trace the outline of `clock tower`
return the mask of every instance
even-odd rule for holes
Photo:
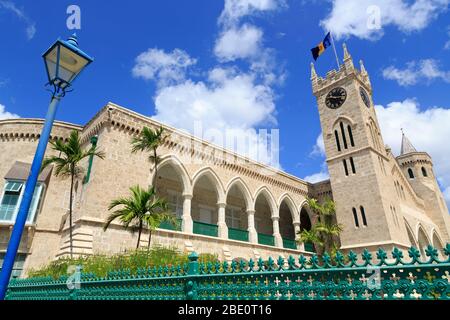
[[[359,71],[354,65],[352,59],[344,43],[344,59],[338,70],[332,70],[327,73],[325,78],[318,76],[312,63],[311,66],[311,77],[313,92],[317,99],[331,185],[333,192],[333,198],[336,204],[336,219],[345,228],[340,237],[342,249],[350,249],[358,247],[364,247],[373,248],[382,246],[388,249],[394,246],[405,246],[409,244],[404,227],[397,227],[391,208],[396,201],[394,185],[390,180],[388,167],[392,167],[390,153],[386,149],[381,134],[372,98],[372,87],[368,74],[361,60]]]

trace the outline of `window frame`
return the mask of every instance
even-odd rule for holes
[[[354,221],[355,228],[359,228],[360,226],[358,216],[357,210],[354,206],[352,209],[352,210]]]
[[[362,223],[363,227],[367,227],[368,225],[365,209],[363,206],[360,206],[360,210],[362,221]]]
[[[43,200],[46,189],[45,183],[41,182],[37,182],[32,198],[29,211],[27,217],[26,221],[26,225],[35,225],[37,215],[40,211],[42,207]],[[14,224],[17,218],[18,213],[25,189],[26,181],[20,180],[16,180],[12,179],[10,180],[6,179],[0,197],[0,207],[3,201],[8,183],[19,183],[22,185],[16,206],[10,220],[0,219],[0,224]],[[36,192],[38,192],[36,197],[35,199]],[[32,213],[30,216],[30,209]]]
[[[355,164],[354,159],[353,157],[350,157],[349,160],[352,172],[352,174],[356,174],[356,168]]]
[[[169,189],[167,191],[168,198],[169,198],[167,202],[168,202],[169,206],[174,205],[175,205],[175,214],[177,218],[181,218],[183,214],[183,197],[181,193],[175,190]],[[174,203],[171,201],[171,197],[175,197],[176,199],[176,203]]]
[[[428,177],[428,173],[425,167],[423,165],[421,168],[423,178],[424,177]]]
[[[227,226],[228,227],[233,229],[237,229],[241,230],[242,216],[242,208],[237,206],[227,205],[226,207],[225,218]],[[238,221],[238,225],[237,227],[233,225],[234,222]],[[228,221],[232,221],[230,225],[229,226]]]
[[[335,137],[337,149],[338,152],[341,152],[342,150],[341,148],[339,135],[338,130],[334,130]]]
[[[343,162],[344,168],[344,172],[347,177],[349,176],[349,172],[347,162],[347,161],[344,157]]]
[[[413,170],[412,168],[408,168],[408,171],[407,169],[409,179],[413,180],[414,178],[415,180],[415,175]]]

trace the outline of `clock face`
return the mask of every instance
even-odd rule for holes
[[[370,103],[370,99],[368,94],[361,86],[360,89],[360,94],[363,101],[365,105],[366,105],[369,109],[371,105]]]
[[[341,87],[337,87],[330,91],[326,98],[325,102],[328,108],[335,109],[341,107],[346,100],[347,96],[347,93],[345,89]]]

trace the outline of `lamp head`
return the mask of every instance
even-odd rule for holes
[[[71,85],[71,84],[84,68],[94,60],[78,47],[78,40],[76,34],[74,34],[66,41],[58,39],[43,55],[46,67],[49,83],[64,90]]]

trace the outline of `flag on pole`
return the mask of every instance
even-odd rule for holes
[[[329,31],[328,33],[322,42],[316,47],[312,49],[311,50],[314,60],[316,61],[321,54],[329,47],[332,45],[331,40],[331,34]]]

